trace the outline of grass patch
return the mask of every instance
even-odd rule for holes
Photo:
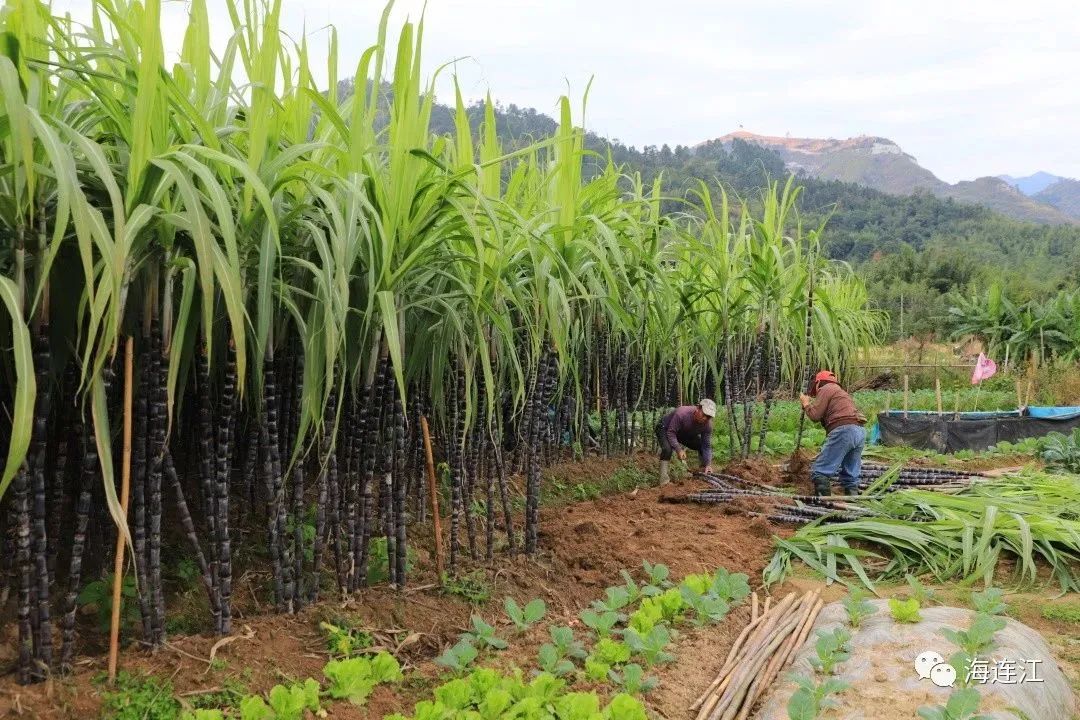
[[[180,706],[173,696],[173,687],[169,680],[147,676],[139,677],[123,671],[117,675],[115,689],[102,692],[102,709],[101,716],[115,720],[175,720],[179,713]],[[103,673],[98,679],[102,684],[107,680]]]
[[[446,577],[443,584],[442,591],[446,594],[460,597],[472,604],[483,604],[490,598],[491,589],[482,570],[475,570],[465,575],[454,577]]]
[[[1062,603],[1048,603],[1043,606],[1041,612],[1042,617],[1049,620],[1061,621],[1073,624],[1080,624],[1080,602],[1070,602]]]

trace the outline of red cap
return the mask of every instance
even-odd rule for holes
[[[814,378],[815,383],[820,383],[826,381],[837,383],[838,382],[836,376],[830,371],[826,370],[822,370],[817,373]]]

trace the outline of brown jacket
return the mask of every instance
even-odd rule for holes
[[[838,427],[849,425],[862,425],[863,421],[852,398],[840,385],[833,383],[827,383],[819,389],[816,396],[806,410],[807,417],[814,421],[822,424],[827,433]]]

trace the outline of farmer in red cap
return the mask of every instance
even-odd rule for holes
[[[839,480],[843,495],[858,495],[858,485],[865,441],[864,418],[859,412],[851,396],[840,386],[836,377],[831,371],[823,370],[816,374],[810,389],[810,395],[800,394],[800,402],[803,410],[808,418],[823,425],[827,433],[826,441],[811,467],[811,478],[815,495],[829,495],[831,491],[831,480],[839,474]]]

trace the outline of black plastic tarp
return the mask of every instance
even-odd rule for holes
[[[902,445],[945,453],[961,450],[983,450],[1003,441],[1015,442],[1025,438],[1044,436],[1052,432],[1067,434],[1080,426],[1080,410],[1071,413],[1072,408],[1032,408],[1018,411],[966,413],[945,413],[892,411],[878,414],[876,438],[884,445]]]

